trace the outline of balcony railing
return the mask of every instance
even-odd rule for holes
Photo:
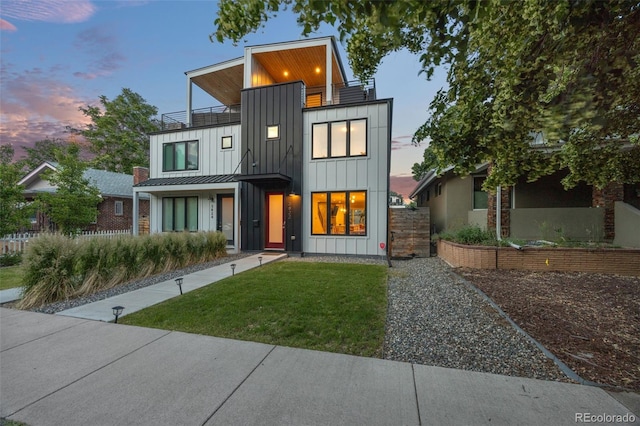
[[[330,105],[341,105],[376,100],[376,93],[375,80],[372,79],[364,83],[355,81],[332,85],[332,96],[330,102],[327,98],[326,86],[303,87],[302,98],[304,107],[309,108]],[[183,111],[161,114],[161,130],[172,130],[211,125],[224,124],[238,124],[241,120],[241,110],[240,105],[233,105],[229,106],[222,105],[192,110],[191,120],[187,120],[187,112]]]
[[[162,130],[168,130],[183,129],[189,127],[195,127],[220,124],[235,124],[240,123],[240,105],[236,105],[228,106],[222,105],[218,106],[196,109],[192,110],[190,123],[188,125],[187,115],[187,111],[181,111],[162,114],[161,121]]]

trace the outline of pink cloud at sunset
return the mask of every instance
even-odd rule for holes
[[[413,190],[416,187],[417,183],[412,176],[404,176],[390,175],[390,190],[402,195],[405,203],[410,202],[409,195]]]
[[[3,17],[15,20],[28,21],[39,21],[55,23],[74,23],[86,21],[96,12],[96,8],[90,1],[84,0],[76,0],[72,1],[62,0],[32,0],[28,1],[12,0],[3,0],[1,13]]]
[[[78,126],[89,122],[78,108],[89,103],[85,100],[78,98],[71,87],[53,78],[47,77],[48,73],[36,68],[19,73],[12,72],[10,66],[3,66],[1,72],[1,84],[2,96],[0,100],[0,141],[4,144],[12,144],[18,155],[21,146],[32,144],[36,141],[49,137],[64,137],[65,126]]]
[[[7,21],[3,19],[0,19],[0,31],[6,31],[13,32],[17,31],[17,29],[14,25]]]

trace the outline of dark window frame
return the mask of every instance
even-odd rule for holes
[[[267,125],[266,128],[266,139],[270,141],[279,140],[281,136],[280,135],[280,125],[278,124],[274,124],[270,125]],[[277,130],[277,135],[274,137],[269,137],[269,129],[275,127]]]
[[[189,140],[187,141],[182,141],[176,142],[164,143],[162,149],[162,168],[163,172],[184,171],[188,171],[199,170],[199,140]],[[185,168],[176,168],[176,146],[181,144],[185,144]],[[195,168],[189,166],[190,144],[194,143],[195,141],[196,147],[195,149],[196,153],[196,163]],[[173,164],[171,168],[166,168],[166,149],[170,146],[172,147],[173,155]]]
[[[311,148],[312,160],[323,160],[337,158],[350,158],[367,157],[369,153],[368,118],[364,117],[365,118],[346,119],[323,122],[312,123],[311,140]],[[331,153],[331,130],[332,124],[345,122],[347,130],[345,151],[346,155],[342,156],[332,156]],[[356,122],[358,121],[364,121],[365,135],[365,154],[351,155],[351,122]],[[314,157],[314,133],[316,125],[327,125],[327,156],[323,157]]]
[[[229,136],[222,136],[221,139],[221,149],[224,150],[233,149],[233,136],[231,135],[227,135]],[[225,146],[225,141],[228,140],[229,142],[229,146]]]
[[[188,199],[196,199],[196,229],[192,231],[188,229],[188,232],[198,232],[199,228],[198,226],[199,222],[199,196],[189,196],[185,197],[162,197],[161,201],[162,211],[162,216],[161,220],[162,232],[182,232],[186,229],[176,230],[176,206],[175,199],[184,199],[184,210],[185,226],[188,222],[189,204]],[[166,229],[165,226],[165,200],[172,199],[172,215],[173,217],[171,229]]]
[[[366,237],[368,234],[368,203],[367,205],[368,194],[368,190],[346,190],[342,191],[319,191],[311,192],[311,214],[310,219],[312,236],[331,236],[354,237]],[[347,225],[345,225],[345,233],[332,234],[331,229],[331,217],[330,213],[331,199],[331,194],[335,194],[345,194],[345,198],[347,205],[351,193],[364,193],[364,206],[365,204],[364,213],[365,218],[364,229],[364,233],[351,234],[350,227],[351,208],[346,208],[345,221]],[[313,229],[313,198],[314,194],[324,194],[327,196],[325,216],[325,225],[326,233],[316,233]]]

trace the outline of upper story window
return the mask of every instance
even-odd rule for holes
[[[233,146],[232,140],[232,136],[223,136],[221,139],[221,148],[224,149],[231,149]]]
[[[187,141],[183,142],[167,143],[163,145],[163,171],[198,170],[198,141]]]
[[[349,120],[326,123],[317,123],[312,125],[312,158],[314,159],[363,156],[367,155],[367,119],[358,119],[356,120]]]
[[[272,126],[267,126],[267,139],[277,139],[280,137],[279,134],[279,125],[270,125]]]

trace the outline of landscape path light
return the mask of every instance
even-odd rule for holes
[[[236,265],[237,264],[234,263],[230,264],[230,265],[232,272],[232,276],[235,275],[235,269]]]
[[[263,260],[262,256],[259,256],[258,258],[260,265],[261,267],[262,265],[262,260]]]
[[[113,314],[115,317],[115,322],[117,325],[118,319],[118,317],[122,314],[124,307],[122,306],[115,306],[112,308]]]
[[[179,288],[181,296],[183,293],[182,289],[183,277],[179,277],[175,279],[175,281]]]

